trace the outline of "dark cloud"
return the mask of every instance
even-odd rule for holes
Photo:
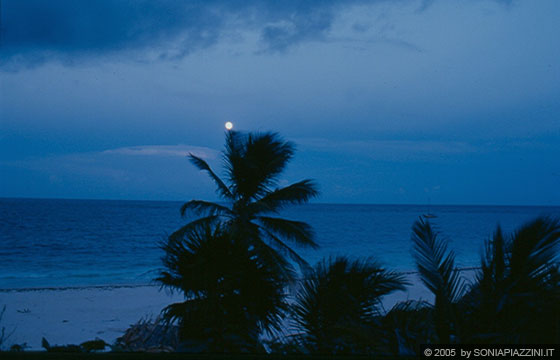
[[[262,38],[267,45],[269,50],[279,51],[283,51],[287,49],[292,45],[307,40],[311,40],[321,38],[330,29],[334,16],[333,12],[326,9],[322,9],[311,13],[297,14],[293,15],[288,22],[279,24],[265,26],[262,31]]]
[[[39,62],[51,56],[78,56],[95,54],[102,55],[129,50],[142,49],[148,47],[159,49],[164,55],[169,44],[174,41],[181,46],[180,51],[184,53],[208,46],[216,42],[224,20],[213,6],[196,6],[196,2],[163,1],[63,0],[9,0],[3,2],[2,15],[3,19],[1,45],[4,60],[16,59],[31,62]]]
[[[259,32],[264,52],[281,52],[305,41],[315,41],[325,39],[336,16],[342,7],[360,3],[368,4],[390,0],[248,0],[95,0],[3,0],[1,4],[0,45],[0,65],[25,66],[42,63],[51,59],[56,59],[66,62],[80,61],[86,58],[113,55],[136,57],[134,52],[149,50],[151,55],[160,58],[180,58],[190,53],[216,44],[227,31],[244,28]],[[420,0],[421,10],[429,7],[434,0]],[[512,0],[492,0],[507,3]]]
[[[40,63],[50,58],[73,59],[82,57],[110,55],[127,51],[152,50],[164,58],[181,57],[195,51],[215,44],[230,26],[240,26],[255,29],[260,32],[265,51],[283,51],[293,45],[309,39],[319,39],[330,29],[337,6],[357,1],[259,1],[255,0],[239,1],[213,0],[200,1],[192,0],[181,1],[163,0],[128,0],[4,0],[2,4],[1,48],[2,52],[0,60],[5,63],[21,62],[29,64]]]

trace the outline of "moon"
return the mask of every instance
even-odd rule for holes
[[[227,130],[231,130],[233,127],[233,123],[228,121],[228,122],[225,123],[225,127]]]

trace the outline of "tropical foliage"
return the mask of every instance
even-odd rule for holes
[[[205,160],[192,154],[188,155],[191,161],[198,169],[207,173],[216,185],[217,192],[226,204],[195,200],[187,201],[181,208],[182,215],[190,215],[199,217],[171,235],[170,239],[179,239],[201,227],[219,224],[233,235],[236,241],[244,242],[251,247],[262,262],[285,280],[294,280],[296,275],[290,260],[296,262],[302,269],[307,270],[307,264],[287,242],[291,242],[300,246],[317,247],[311,227],[303,222],[285,219],[278,216],[279,211],[290,205],[305,203],[319,194],[314,182],[310,180],[303,180],[285,187],[278,187],[278,178],[294,155],[294,145],[284,140],[276,133],[244,134],[230,130],[226,135],[226,145],[223,154],[225,181],[216,174]]]
[[[382,314],[381,307],[381,297],[397,290],[404,290],[404,281],[403,277],[382,268],[372,259],[357,260],[352,261],[344,256],[335,259],[325,260],[317,264],[311,277],[304,282],[296,300],[294,308],[294,318],[297,326],[302,333],[300,340],[309,353],[330,354],[370,354],[385,348],[383,329],[379,326],[378,319]]]
[[[250,249],[243,243],[237,242],[231,234],[219,227],[214,229],[207,227],[189,233],[187,238],[180,241],[171,241],[163,246],[167,254],[163,260],[166,269],[157,280],[163,285],[184,292],[185,301],[168,306],[163,312],[166,319],[178,321],[184,351],[201,352],[254,352],[259,350],[258,338],[262,331],[272,331],[279,328],[285,307],[284,300],[284,287],[280,277],[261,262],[255,251]]]
[[[181,206],[181,214],[196,218],[173,233],[162,247],[167,254],[163,260],[165,269],[157,280],[164,286],[180,291],[185,295],[185,301],[168,306],[164,311],[165,319],[178,321],[182,346],[185,350],[197,352],[211,351],[248,352],[260,351],[259,335],[263,332],[278,330],[285,311],[284,286],[297,277],[292,261],[306,269],[307,264],[285,241],[290,241],[296,245],[316,247],[311,227],[305,223],[282,218],[277,215],[285,206],[303,203],[317,195],[316,185],[310,180],[304,180],[286,187],[278,187],[278,179],[294,152],[294,146],[273,133],[245,134],[232,131],[226,133],[226,145],[223,155],[226,180],[222,180],[201,157],[190,154],[189,159],[199,169],[207,173],[217,186],[217,192],[226,203],[216,203],[193,199]]]
[[[425,301],[407,300],[395,304],[391,310],[380,319],[381,325],[386,335],[386,353],[396,355],[415,356],[421,344],[425,344],[434,343],[437,339],[434,325],[433,308],[431,304]]]
[[[433,320],[437,335],[436,340],[441,342],[482,343],[558,343],[560,339],[560,275],[558,267],[558,248],[560,244],[560,222],[547,218],[538,218],[522,227],[507,238],[498,227],[493,237],[487,244],[480,267],[472,284],[467,289],[454,266],[454,254],[447,251],[447,243],[439,239],[429,222],[417,221],[413,227],[414,254],[422,281],[435,296],[435,303],[432,309]]]
[[[539,218],[522,227],[510,237],[505,237],[498,226],[492,240],[488,241],[481,268],[477,275],[476,282],[464,300],[468,330],[464,341],[475,342],[520,343],[560,343],[560,274],[558,266],[558,248],[560,244],[560,223],[547,218]]]
[[[278,187],[280,175],[293,155],[294,147],[274,133],[244,134],[231,131],[226,134],[226,146],[223,153],[225,180],[221,179],[203,158],[190,154],[190,161],[213,180],[224,203],[191,200],[182,206],[181,213],[194,219],[172,234],[162,246],[166,254],[163,260],[165,268],[157,279],[163,286],[182,292],[186,300],[163,309],[165,319],[178,323],[182,350],[201,352],[261,352],[266,350],[280,353],[398,355],[415,355],[421,343],[560,343],[560,273],[558,265],[558,248],[560,244],[560,223],[548,218],[537,218],[509,236],[503,234],[499,227],[487,244],[480,268],[470,282],[464,279],[455,264],[455,253],[448,249],[448,243],[428,220],[420,218],[412,227],[412,249],[420,280],[434,296],[434,303],[411,300],[398,303],[386,313],[381,303],[383,297],[405,287],[405,276],[384,269],[371,258],[352,260],[343,256],[324,260],[311,269],[291,246],[295,245],[316,247],[311,228],[305,223],[280,217],[280,211],[289,205],[304,203],[318,194],[315,184],[307,179],[285,187]],[[285,290],[288,282],[297,279],[294,263],[299,264],[304,276],[293,305],[287,306]],[[287,315],[298,333],[282,337]],[[262,340],[262,333],[275,334],[266,341]]]
[[[430,291],[434,294],[435,298],[433,317],[438,340],[443,343],[450,343],[452,334],[455,330],[451,328],[456,322],[457,316],[456,305],[463,294],[465,288],[464,283],[460,277],[454,263],[455,256],[452,251],[447,252],[447,243],[439,238],[437,231],[435,231],[429,221],[425,221],[420,218],[412,227],[413,252],[421,280]]]

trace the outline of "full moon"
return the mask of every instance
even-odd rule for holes
[[[228,122],[225,123],[225,127],[227,130],[231,130],[233,127],[233,123],[228,121]]]

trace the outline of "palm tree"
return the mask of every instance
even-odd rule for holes
[[[402,276],[383,269],[373,259],[356,260],[352,261],[345,257],[339,257],[335,259],[325,260],[317,264],[310,278],[305,281],[297,296],[294,308],[294,317],[297,328],[302,332],[301,342],[310,353],[331,354],[370,354],[383,347],[382,340],[385,336],[377,323],[381,313],[381,298],[386,295],[396,290],[404,290],[405,281]]]
[[[467,293],[465,285],[454,266],[454,252],[447,252],[447,243],[439,238],[429,222],[425,222],[421,219],[414,224],[413,229],[414,255],[422,281],[435,296],[435,304],[432,315],[438,340],[445,343],[452,342],[497,343],[556,343],[560,341],[560,272],[558,266],[558,248],[560,244],[560,221],[545,218],[538,218],[522,227],[510,237],[506,239],[499,226],[491,241],[487,242],[486,251],[482,259],[481,268]]]
[[[169,321],[178,320],[182,350],[192,352],[256,352],[260,350],[259,335],[264,331],[271,333],[280,329],[280,323],[286,309],[284,298],[284,283],[281,278],[260,261],[258,256],[243,243],[234,240],[230,233],[219,227],[213,229],[207,226],[188,233],[188,237],[179,241],[169,241],[162,246],[166,253],[164,260],[165,269],[156,280],[166,287],[183,292],[186,301],[170,305],[163,310],[164,317]]]
[[[195,200],[188,201],[181,208],[181,215],[191,214],[199,217],[172,234],[170,239],[179,239],[202,226],[212,226],[220,224],[231,233],[235,240],[246,243],[264,263],[286,280],[294,280],[295,272],[289,260],[296,262],[304,270],[308,268],[307,264],[285,241],[289,241],[301,246],[316,247],[311,227],[303,222],[285,219],[274,215],[289,205],[304,203],[318,195],[317,187],[312,180],[304,180],[285,187],[278,187],[278,178],[294,154],[294,145],[281,139],[277,133],[245,134],[229,130],[226,134],[226,145],[223,154],[226,181],[222,180],[202,158],[189,154],[190,161],[199,169],[207,173],[217,186],[217,192],[226,204]]]
[[[510,237],[505,237],[498,226],[492,240],[487,242],[486,251],[482,261],[481,269],[477,275],[475,283],[464,300],[468,329],[468,341],[479,342],[516,343],[558,343],[560,339],[560,273],[558,267],[558,248],[560,244],[560,222],[547,218],[538,218],[522,227]]]
[[[422,344],[426,344],[433,343],[437,340],[435,332],[433,317],[434,312],[431,304],[425,301],[407,300],[395,304],[391,309],[381,320],[382,327],[385,329],[386,337],[388,343],[386,346],[389,354],[412,357],[416,355],[418,350]]]
[[[451,251],[447,252],[447,242],[438,238],[438,234],[428,221],[421,218],[414,223],[412,230],[413,253],[420,276],[421,280],[425,285],[435,296],[435,302],[433,310],[433,316],[437,335],[440,342],[445,343],[450,343],[452,336],[457,334],[454,328],[458,319],[457,314],[456,305],[465,291],[465,282],[460,278],[459,273],[454,264],[455,254]]]

